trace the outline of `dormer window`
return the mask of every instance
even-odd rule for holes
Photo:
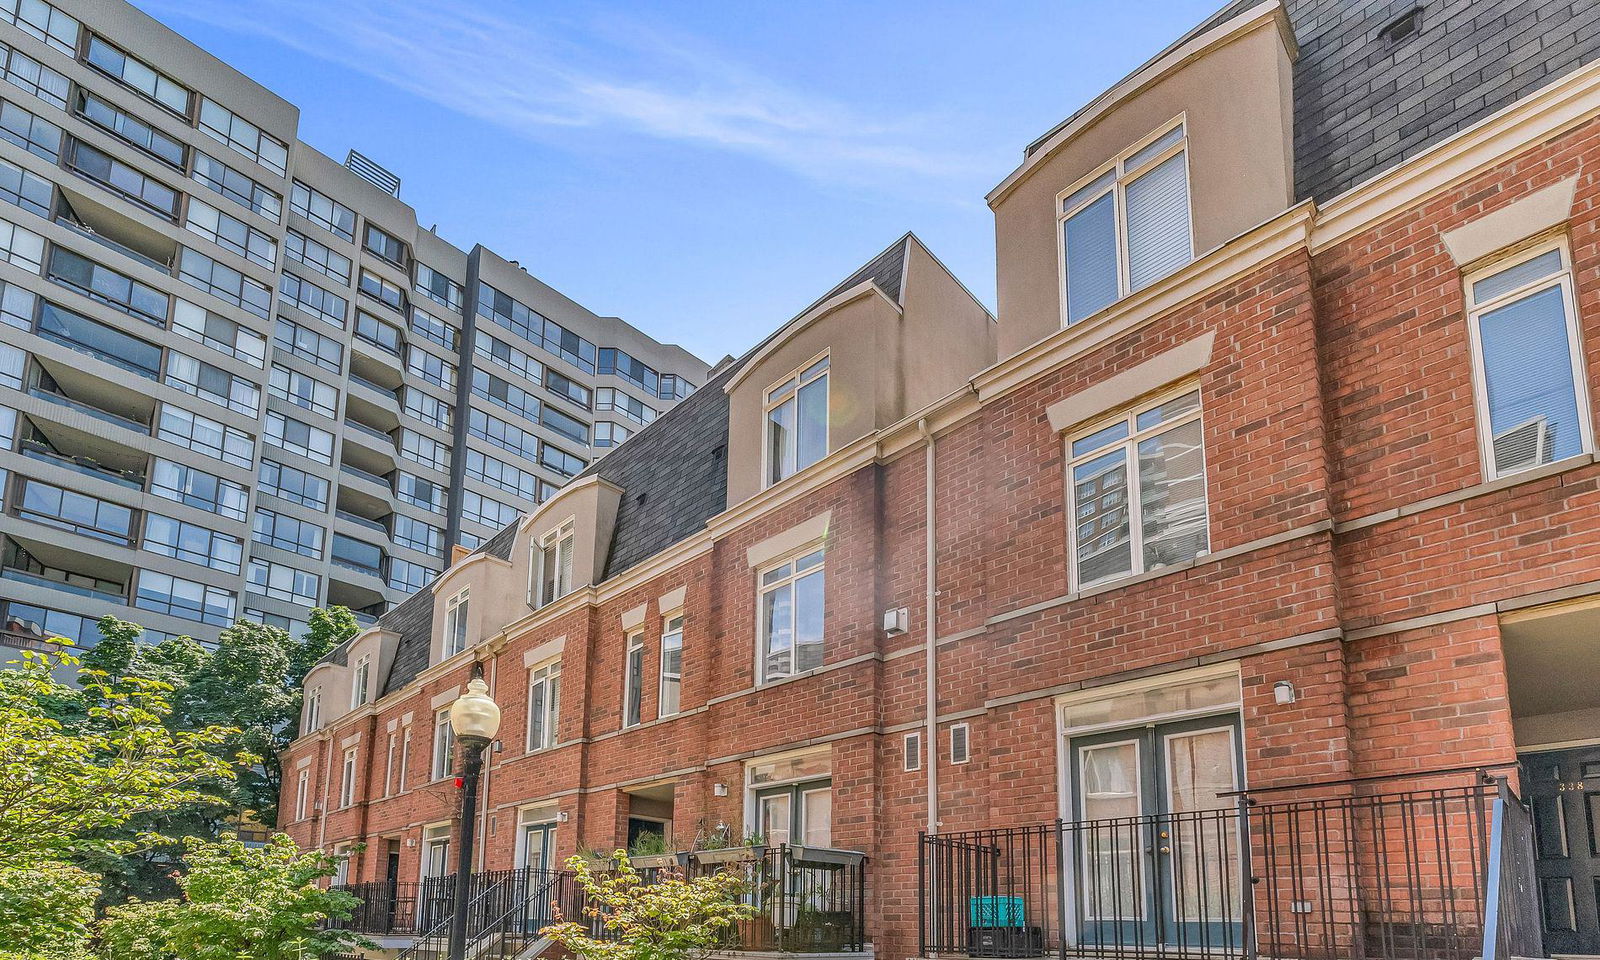
[[[448,601],[445,616],[443,646],[443,658],[447,659],[465,650],[467,646],[467,632],[469,605],[469,590],[463,590]]]
[[[1181,119],[1060,196],[1059,209],[1064,324],[1076,323],[1179,269],[1193,259],[1185,128]]]
[[[766,418],[766,483],[770,486],[823,458],[828,453],[828,381],[829,359],[825,353],[768,389],[765,402]]]
[[[357,660],[353,671],[351,708],[355,709],[367,703],[370,698],[369,690],[370,670],[371,665],[370,656],[365,655]]]
[[[305,723],[305,732],[309,733],[314,732],[320,728],[321,722],[320,704],[321,700],[321,687],[315,687],[306,692]]]
[[[534,607],[542,607],[569,593],[572,588],[573,553],[575,540],[573,523],[569,521],[540,540],[536,548],[533,574],[536,578],[533,602]]]

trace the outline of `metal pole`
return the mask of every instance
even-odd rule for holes
[[[453,913],[448,954],[449,960],[467,960],[468,901],[470,894],[475,826],[476,801],[483,760],[483,753],[488,744],[487,740],[477,737],[463,737],[458,740],[465,754],[462,781],[461,824],[455,883]]]
[[[1248,795],[1242,793],[1237,797],[1239,854],[1241,860],[1240,887],[1241,932],[1243,943],[1243,954],[1246,960],[1256,960],[1260,949],[1257,940],[1255,909],[1254,842],[1250,821],[1252,801]]]

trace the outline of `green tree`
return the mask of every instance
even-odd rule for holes
[[[615,871],[593,873],[586,858],[575,856],[566,861],[587,896],[586,915],[599,920],[606,934],[604,940],[591,936],[587,925],[572,920],[545,928],[540,932],[584,960],[697,960],[723,947],[739,921],[754,917],[755,909],[737,899],[747,885],[742,877],[726,872],[690,878],[670,873],[648,884],[631,864],[625,850],[614,853]]]
[[[188,869],[178,880],[181,898],[153,902],[135,901],[111,909],[100,930],[100,949],[107,960],[293,960],[374,945],[352,931],[323,928],[327,919],[348,919],[359,902],[351,894],[319,888],[318,881],[334,874],[338,859],[318,853],[301,853],[290,838],[278,834],[262,848],[248,847],[229,834],[216,841],[188,840],[184,859]]]
[[[56,861],[0,866],[0,960],[79,960],[86,957],[94,916],[94,905],[99,892],[92,876],[76,867]]]
[[[141,626],[109,616],[99,621],[100,642],[83,656],[86,664],[105,673],[111,686],[156,682],[169,689],[168,727],[180,731],[224,725],[231,731],[213,750],[232,765],[233,776],[201,784],[194,802],[150,816],[130,818],[118,831],[125,841],[141,836],[146,842],[126,845],[130,852],[123,856],[85,857],[83,864],[103,876],[103,903],[119,903],[131,897],[149,900],[175,895],[174,869],[180,860],[185,837],[214,837],[250,818],[266,826],[275,823],[282,777],[277,756],[296,736],[301,704],[300,684],[314,662],[358,630],[354,616],[344,607],[312,610],[306,635],[296,641],[283,629],[244,619],[221,631],[214,651],[187,637],[169,638],[155,644],[140,643]]]
[[[178,732],[167,726],[169,688],[157,682],[130,677],[113,685],[98,671],[80,670],[82,693],[77,695],[52,678],[52,668],[77,665],[70,655],[25,651],[19,667],[0,686],[0,863],[12,865],[58,860],[89,851],[118,851],[126,845],[104,833],[142,814],[166,811],[206,799],[201,785],[229,779],[232,767],[216,750],[231,732],[219,725]],[[69,725],[58,718],[69,704],[83,719]]]

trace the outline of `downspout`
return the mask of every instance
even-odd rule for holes
[[[935,439],[927,419],[918,421],[918,429],[924,441],[925,448],[925,716],[924,748],[927,789],[927,818],[926,831],[930,834],[937,832],[939,822],[938,815],[937,776],[938,740],[936,667],[937,653],[936,606],[936,578]]]

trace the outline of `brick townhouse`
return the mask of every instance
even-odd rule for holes
[[[398,949],[438,921],[459,828],[448,707],[478,670],[505,714],[486,761],[473,864],[487,878],[558,869],[566,856],[662,838],[669,852],[745,847],[780,878],[756,893],[771,935],[814,921],[849,929],[785,948],[919,955],[1490,956],[1600,952],[1600,482],[1592,398],[1600,386],[1600,7],[1557,3],[1316,3],[1231,4],[1036,141],[987,198],[996,220],[998,317],[991,316],[913,235],[898,240],[649,427],[318,665],[307,679],[304,733],[285,753],[281,828],[304,845],[352,853],[342,880],[380,908],[360,921]],[[721,851],[678,858],[690,868],[739,858]]]

